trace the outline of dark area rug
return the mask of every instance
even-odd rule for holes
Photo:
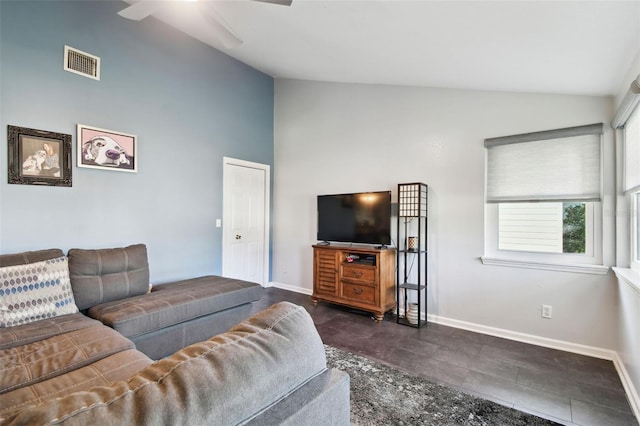
[[[465,425],[474,426],[503,425],[559,425],[547,420],[439,385],[422,378],[412,376],[401,371],[358,355],[325,345],[328,366],[340,369],[348,373],[351,380],[351,425]]]

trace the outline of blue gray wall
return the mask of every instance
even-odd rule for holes
[[[127,4],[115,1],[4,1],[0,3],[0,160],[0,253],[56,247],[104,248],[142,242],[147,244],[153,283],[159,283],[178,278],[221,272],[222,228],[215,228],[215,218],[222,218],[222,157],[226,156],[273,165],[273,79],[266,75],[151,18],[136,23],[116,15]],[[69,188],[7,184],[7,124],[71,134],[73,138],[73,186]],[[77,123],[138,135],[138,174],[76,168],[76,127]],[[65,44],[100,57],[102,78],[97,81],[63,71],[63,49]]]

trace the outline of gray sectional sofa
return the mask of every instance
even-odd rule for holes
[[[327,368],[322,342],[308,314],[303,308],[287,303],[281,303],[237,324],[227,332],[218,334],[249,315],[251,302],[260,297],[261,287],[255,284],[213,276],[197,278],[159,286],[149,292],[146,249],[142,244],[119,249],[93,250],[70,250],[67,258],[57,249],[0,256],[0,424],[169,424],[349,424],[349,378],[345,373]],[[45,291],[25,304],[14,302],[30,291]],[[73,298],[57,286],[64,286],[66,261]]]

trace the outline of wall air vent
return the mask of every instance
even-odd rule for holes
[[[64,52],[64,70],[94,79],[100,80],[100,58],[96,56],[86,53],[74,48],[65,45]]]

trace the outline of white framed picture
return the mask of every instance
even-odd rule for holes
[[[79,124],[77,124],[77,165],[80,167],[136,173],[138,171],[137,142],[137,138],[135,135]]]

